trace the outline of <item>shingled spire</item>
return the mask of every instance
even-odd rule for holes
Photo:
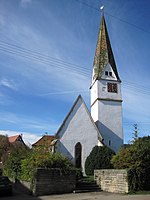
[[[101,79],[101,77],[105,68],[107,64],[110,64],[115,74],[118,81],[120,81],[119,75],[118,74],[117,69],[114,58],[110,42],[108,34],[105,19],[103,14],[102,16],[99,33],[98,38],[95,55],[94,59],[93,70],[93,81]]]

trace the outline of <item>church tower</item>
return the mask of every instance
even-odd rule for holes
[[[100,27],[96,49],[94,60],[93,68],[93,72],[91,90],[91,115],[99,130],[103,138],[104,144],[113,149],[116,153],[123,144],[123,139],[122,116],[122,104],[121,85],[121,81],[118,74],[111,46],[109,38],[105,21],[104,14],[102,16]]]

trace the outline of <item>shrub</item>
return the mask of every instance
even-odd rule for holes
[[[34,174],[35,169],[38,168],[60,168],[62,171],[67,173],[71,171],[69,170],[74,168],[71,162],[65,157],[58,153],[53,154],[48,152],[49,151],[42,150],[44,149],[31,150],[25,147],[21,146],[16,146],[10,154],[4,164],[4,174],[14,179],[19,179],[29,181],[31,181]]]
[[[11,146],[11,144],[10,144],[7,136],[1,135],[0,136],[0,161],[2,158],[3,163],[7,157],[8,151],[10,150]]]
[[[109,148],[106,146],[95,146],[92,150],[90,154],[87,158],[85,164],[85,171],[87,175],[93,175],[94,173],[94,169],[109,169],[113,168],[113,166],[110,161],[111,161],[112,156],[115,155],[114,151]]]
[[[21,178],[22,180],[31,181],[34,174],[35,169],[38,168],[60,168],[63,172],[68,173],[72,168],[73,170],[73,166],[72,164],[69,160],[69,159],[65,157],[58,153],[52,154],[48,152],[45,152],[33,151],[27,158],[22,160],[21,167]]]
[[[143,179],[143,170],[134,168],[130,169],[128,171],[128,179],[129,187],[129,191],[137,191],[142,190],[144,189],[144,185],[142,184],[144,184]]]
[[[128,178],[131,185],[132,186],[130,186],[132,190],[142,190],[140,189],[149,190],[150,188],[150,164],[149,166],[150,160],[150,136],[146,136],[148,137],[139,138],[133,142],[134,143],[127,146],[122,148],[121,148],[117,155],[113,157],[112,162],[115,168],[120,168],[124,169],[125,168],[129,168],[129,174]]]
[[[19,146],[19,148],[17,148],[13,149],[9,156],[7,158],[4,163],[4,174],[10,177],[11,178],[15,179],[17,178],[19,179],[21,175],[21,161],[25,158],[26,158],[29,153],[30,153],[30,149],[27,148],[23,146]]]

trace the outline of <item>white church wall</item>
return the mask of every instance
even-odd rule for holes
[[[98,99],[91,108],[91,115],[95,123],[97,121],[99,116],[98,109]]]
[[[91,106],[93,104],[98,97],[98,81],[95,81],[95,83],[93,83],[92,87],[90,93],[91,91]]]
[[[99,106],[99,109],[98,107],[99,113],[98,121],[96,123],[98,127],[101,132],[104,139],[104,143],[111,148],[116,152],[118,151],[123,144],[123,138],[122,119],[122,109],[121,102],[105,101],[100,101],[98,102]]]
[[[114,83],[112,82],[116,83],[116,81],[111,81],[102,80],[98,81],[98,89],[99,87],[98,92],[98,98],[107,99],[120,100],[122,99],[121,90],[121,83],[117,82],[117,93],[114,93],[108,92],[107,87],[107,83]]]
[[[116,80],[117,82],[117,78],[110,64],[108,63],[106,66],[104,71],[103,72],[101,79],[103,79],[108,80],[106,79],[111,80]],[[106,70],[108,73],[108,75],[105,74]],[[110,74],[111,71],[111,76]]]
[[[91,120],[90,116],[87,111],[85,105],[81,99],[79,99],[75,106],[69,115],[69,116],[63,125],[58,132],[59,141],[57,147],[57,151],[68,157],[75,165],[75,145],[79,142],[81,143],[82,147],[82,166],[83,172],[85,171],[84,164],[85,166],[85,161],[87,157],[90,153],[92,149],[95,145],[98,145],[98,132],[96,127]]]

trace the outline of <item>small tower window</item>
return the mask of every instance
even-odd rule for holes
[[[112,76],[112,72],[109,72],[109,76]]]
[[[117,93],[117,84],[115,83],[107,83],[107,86],[108,92]]]
[[[105,75],[108,76],[108,71],[105,71]]]

